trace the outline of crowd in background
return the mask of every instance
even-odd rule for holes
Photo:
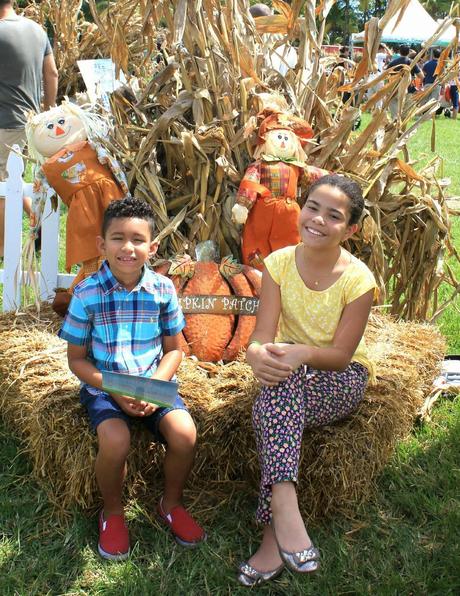
[[[441,52],[439,48],[433,48],[428,56],[424,56],[418,61],[413,63],[419,51],[404,44],[390,48],[382,42],[379,46],[374,63],[374,72],[369,75],[370,80],[376,79],[385,71],[397,71],[406,66],[411,66],[411,80],[407,90],[408,95],[414,94],[430,89],[429,93],[425,99],[425,103],[434,98],[440,103],[436,115],[443,114],[447,117],[457,119],[459,104],[458,81],[458,68],[453,69],[451,79],[444,85],[436,83],[438,77],[437,70]],[[342,71],[343,82],[351,78],[357,63],[361,59],[360,55],[353,51],[347,46],[342,46],[332,70],[338,69]],[[377,92],[382,88],[385,81],[381,80],[368,90],[368,97]],[[389,109],[392,117],[396,117],[398,99],[394,98],[390,103]],[[343,93],[343,102],[350,100],[350,93]],[[381,107],[378,102],[376,107]]]

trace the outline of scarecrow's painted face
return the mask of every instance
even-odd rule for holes
[[[87,134],[83,123],[77,116],[58,107],[40,115],[40,120],[33,133],[33,138],[34,144],[38,152],[45,157],[50,157],[66,146],[87,139]]]
[[[273,129],[268,132],[265,137],[265,153],[268,154],[273,155],[282,159],[294,157],[298,148],[299,142],[298,138],[295,133],[289,130],[279,129]]]

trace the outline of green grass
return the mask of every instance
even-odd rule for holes
[[[436,153],[442,158],[440,168],[438,172],[439,177],[450,177],[452,182],[448,189],[448,194],[452,196],[460,195],[460,154],[458,142],[458,136],[460,129],[460,120],[455,121],[441,116],[436,118],[435,123],[435,154],[431,152],[431,145],[432,121],[424,122],[409,142],[409,149],[411,158],[419,160],[419,164],[427,164]]]
[[[454,121],[441,116],[436,119],[436,141],[435,145],[436,153],[431,152],[431,144],[432,124],[431,120],[421,125],[414,136],[410,140],[408,145],[411,162],[415,161],[415,168],[419,169],[432,160],[436,154],[442,158],[437,174],[439,178],[451,178],[451,183],[446,192],[449,197],[456,197],[460,195],[460,147],[458,141],[460,130],[460,120]],[[437,322],[442,332],[446,336],[448,344],[448,351],[453,354],[460,354],[460,296],[439,318]],[[451,220],[451,232],[455,248],[460,254],[460,218],[453,216]],[[453,288],[446,284],[440,288],[440,297],[441,301],[452,295]],[[457,280],[460,280],[460,263],[452,257],[448,262],[452,267]],[[362,127],[366,126],[370,120],[369,114],[363,114]]]
[[[175,545],[167,533],[151,520],[153,505],[132,501],[127,508],[134,554],[124,563],[107,563],[100,560],[95,551],[97,540],[95,520],[87,518],[78,511],[73,512],[66,527],[61,527],[53,516],[45,496],[29,477],[29,465],[7,430],[0,428],[0,463],[2,470],[0,481],[0,592],[3,596],[56,594],[133,595],[219,595],[248,593],[234,582],[234,572],[236,564],[257,546],[257,531],[252,522],[255,501],[241,495],[235,495],[230,508],[216,508],[207,525],[209,540],[201,549],[186,551]],[[340,518],[314,525],[309,529],[322,550],[323,566],[316,576],[302,577],[286,573],[271,587],[261,588],[257,594],[322,594],[440,595],[457,594],[460,589],[460,548],[458,538],[460,519],[459,495],[460,467],[460,400],[444,402],[437,410],[433,423],[417,430],[411,439],[399,445],[394,457],[380,481],[375,501],[362,508],[353,520]]]
[[[460,298],[458,295],[455,302],[449,306],[447,310],[443,313],[437,322],[442,332],[446,337],[448,342],[450,354],[460,354]],[[457,252],[460,252],[460,218],[456,217],[452,219],[452,233]],[[456,279],[460,280],[460,264],[451,259],[452,267],[455,273]],[[441,296],[451,295],[453,290],[451,286],[449,289],[443,288]]]
[[[451,183],[447,191],[448,196],[460,196],[460,153],[458,141],[460,130],[460,120],[454,121],[441,116],[436,119],[436,152],[443,159],[438,172],[439,177],[447,177],[451,179]],[[449,344],[449,351],[460,355],[460,298],[457,298],[456,303],[452,304],[449,308],[440,318],[438,323]],[[409,143],[409,152],[412,159],[417,159],[421,166],[432,160],[433,154],[430,149],[431,142],[432,122],[424,122]],[[452,235],[456,249],[460,253],[460,217],[451,217]],[[460,263],[452,258],[449,262],[453,268],[456,278],[460,280]],[[443,287],[440,295],[443,298],[452,293],[452,288]]]
[[[5,596],[63,595],[138,596],[160,594],[168,596],[249,594],[248,590],[238,587],[234,579],[236,564],[257,547],[258,534],[253,522],[254,500],[239,493],[232,498],[230,507],[222,508],[216,503],[206,523],[209,539],[202,548],[188,552],[175,545],[168,534],[153,519],[154,503],[130,501],[127,510],[134,553],[126,563],[102,562],[96,553],[97,536],[96,521],[77,510],[71,512],[67,525],[60,524],[53,514],[45,495],[30,477],[30,465],[6,425],[0,427],[0,595]],[[314,524],[309,530],[323,553],[323,567],[315,576],[301,577],[286,573],[276,582],[253,592],[259,594],[286,595],[421,595],[446,596],[460,593],[460,550],[458,536],[460,520],[460,398],[441,400],[434,412],[432,421],[416,428],[409,439],[399,444],[391,462],[380,479],[375,499],[358,511],[354,519],[340,517]],[[440,119],[438,127],[438,150],[445,159],[443,175],[452,177],[451,193],[460,194],[460,177],[456,145],[460,123]],[[460,353],[458,305],[449,309],[439,322],[448,339],[450,351]],[[411,141],[411,157],[428,152],[431,130],[428,122]],[[453,222],[456,247],[460,250],[460,228],[458,219]]]

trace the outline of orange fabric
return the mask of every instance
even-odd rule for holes
[[[284,129],[293,131],[299,139],[302,145],[303,145],[314,136],[313,130],[307,122],[299,117],[286,113],[276,112],[263,120],[259,128],[257,143],[262,144],[265,142],[267,133],[271,130]]]
[[[243,263],[262,270],[263,264],[258,265],[252,259],[253,253],[258,252],[263,259],[276,249],[299,243],[300,239],[298,228],[298,219],[300,208],[296,200],[299,177],[302,171],[298,167],[289,165],[289,175],[285,192],[285,196],[273,196],[268,188],[263,185],[258,185],[268,190],[268,194],[259,194],[250,211],[242,232],[242,257]],[[262,168],[267,164],[262,163]],[[268,166],[272,169],[271,162]]]
[[[104,210],[111,201],[123,198],[124,194],[113,177],[109,168],[99,163],[96,152],[88,143],[84,142],[68,147],[45,162],[42,167],[44,173],[49,183],[68,207],[66,242],[66,268],[69,272],[72,265],[98,258],[98,251],[96,247],[96,236],[100,234]]]
[[[254,181],[246,179],[243,179],[239,187],[238,193],[245,190],[256,193],[263,197],[267,196],[271,196],[271,191],[266,187]]]
[[[301,242],[298,230],[298,220],[300,208],[295,199],[277,198],[268,199],[258,199],[251,210],[243,230],[242,239],[242,255],[244,264],[250,264],[250,254],[259,251],[263,258],[278,249]],[[262,270],[263,266],[259,265],[258,269]]]

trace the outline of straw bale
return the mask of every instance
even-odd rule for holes
[[[437,375],[444,351],[444,341],[437,328],[424,324],[395,322],[387,316],[373,314],[365,336],[378,367],[378,383],[367,390],[365,399],[354,415],[339,424],[305,432],[299,486],[300,503],[305,516],[320,517],[339,512],[351,515],[356,506],[372,494],[376,478],[392,454],[396,441],[407,436],[433,380]],[[90,511],[97,507],[99,500],[93,472],[96,442],[78,400],[78,383],[67,368],[64,343],[54,335],[60,322],[45,304],[39,319],[32,309],[18,315],[0,316],[0,335],[3,349],[0,359],[0,405],[3,418],[12,432],[19,436],[32,463],[33,475],[47,493],[58,513],[65,514],[74,504]],[[234,489],[256,495],[258,480],[258,466],[251,423],[251,409],[258,387],[249,367],[241,360],[225,365],[202,363],[187,358],[179,371],[181,392],[196,422],[199,433],[199,447],[187,497],[209,511],[219,503],[230,500]],[[148,433],[138,429],[134,432],[127,484],[127,495],[151,499],[161,488],[161,466],[163,447],[149,443]]]

